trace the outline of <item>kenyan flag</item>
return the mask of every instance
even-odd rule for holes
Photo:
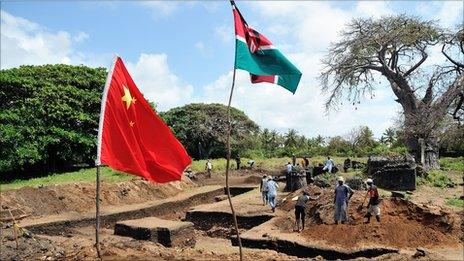
[[[252,83],[268,82],[280,85],[291,92],[295,93],[302,74],[280,51],[276,49],[268,39],[263,35],[256,31],[248,25],[233,1],[231,1],[235,24],[236,45],[235,62],[235,68],[245,70],[250,72]]]

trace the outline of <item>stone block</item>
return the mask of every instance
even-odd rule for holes
[[[114,231],[115,235],[126,236],[141,240],[147,240],[159,243],[167,247],[184,247],[182,246],[194,247],[196,242],[194,234],[194,224],[190,222],[183,222],[179,221],[165,220],[153,217],[152,217],[116,222]]]
[[[409,168],[414,169],[416,168],[416,164],[414,158],[410,155],[405,155],[401,156],[390,157],[382,156],[370,156],[367,163],[367,176],[371,176],[378,171],[386,167],[391,168]]]
[[[375,184],[380,188],[392,190],[406,191],[407,190],[416,190],[416,173],[415,169],[409,168],[385,168],[384,168],[376,172],[372,175]]]

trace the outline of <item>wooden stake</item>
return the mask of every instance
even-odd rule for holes
[[[239,231],[237,219],[232,202],[230,193],[229,184],[229,173],[231,153],[230,142],[232,127],[231,115],[230,111],[231,103],[233,95],[235,80],[236,70],[234,65],[232,84],[228,103],[227,112],[228,121],[227,140],[226,142],[227,146],[227,150],[226,173],[226,190],[230,207],[231,209],[232,214],[238,242],[240,258],[241,261],[243,260],[242,245]]]

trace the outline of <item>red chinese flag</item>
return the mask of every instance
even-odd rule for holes
[[[128,72],[121,58],[117,56],[113,67],[108,74],[102,100],[102,105],[99,128],[97,161],[97,165],[105,164],[114,169],[146,178],[148,180],[160,183],[172,181],[181,179],[182,174],[186,167],[191,164],[191,159],[182,145],[175,137],[169,128],[154,111],[138,89]]]

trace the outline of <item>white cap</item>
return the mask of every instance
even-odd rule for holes
[[[373,180],[369,178],[366,180],[366,183],[373,183]]]
[[[337,180],[340,181],[344,182],[344,178],[341,176],[339,176]]]

